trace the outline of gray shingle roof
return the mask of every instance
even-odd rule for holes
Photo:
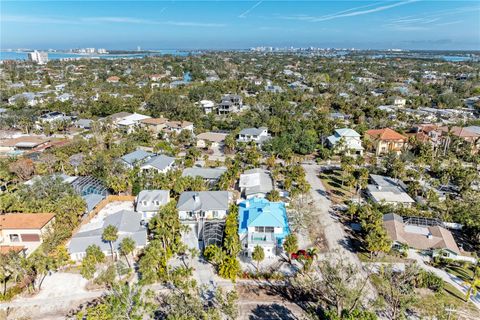
[[[132,211],[123,210],[109,216],[105,219],[102,227],[97,229],[77,233],[73,236],[68,249],[71,254],[84,252],[89,245],[96,245],[100,247],[102,251],[110,251],[109,243],[102,240],[102,234],[105,227],[109,225],[114,225],[118,230],[118,239],[113,244],[114,248],[117,249],[124,238],[131,237],[136,243],[137,247],[142,247],[146,245],[147,239],[147,232],[145,227],[140,224],[142,218],[142,214]]]
[[[149,165],[161,171],[162,171],[175,162],[175,158],[163,155],[159,155],[152,158],[146,162],[143,166],[145,166]]]
[[[177,205],[177,209],[180,211],[195,211],[202,210],[200,211],[217,210],[227,210],[229,203],[229,191],[202,191],[198,192],[192,191],[187,192],[183,192],[180,196]]]
[[[267,128],[263,127],[259,127],[261,128],[246,128],[240,131],[239,134],[242,135],[246,135],[257,136],[261,134]]]
[[[153,154],[145,151],[143,150],[137,150],[133,152],[132,152],[121,157],[122,160],[126,163],[132,166],[137,162],[143,161],[144,160],[152,156],[153,156]]]
[[[166,205],[170,198],[170,190],[142,190],[138,195],[136,199],[136,211],[143,212],[157,212],[161,206]],[[158,201],[158,204],[155,203]]]
[[[182,174],[183,177],[189,176],[190,177],[200,177],[204,179],[213,180],[218,180],[222,174],[226,172],[228,170],[227,169],[223,167],[213,168],[202,168],[195,167],[191,168],[185,168]]]

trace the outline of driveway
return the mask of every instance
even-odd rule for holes
[[[12,301],[0,304],[0,310],[9,310],[9,318],[14,319],[25,317],[32,319],[64,319],[64,315],[70,310],[83,302],[99,297],[103,294],[103,290],[95,291],[88,291],[84,288],[88,281],[79,274],[66,273],[58,272],[46,277],[42,285],[41,291],[33,297],[18,297]]]
[[[318,212],[317,216],[318,220],[318,224],[322,226],[328,246],[329,252],[338,252],[340,256],[347,260],[352,264],[358,266],[359,270],[362,270],[363,276],[367,276],[363,271],[363,266],[356,254],[352,249],[350,241],[342,223],[335,219],[329,212],[332,204],[327,195],[326,190],[318,176],[320,168],[320,166],[313,164],[302,164],[303,167],[306,173],[306,179],[312,187],[310,192]],[[367,298],[371,300],[375,299],[375,289],[370,285],[370,289]]]

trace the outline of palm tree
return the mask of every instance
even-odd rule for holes
[[[469,301],[471,296],[475,296],[477,294],[478,290],[480,287],[480,267],[477,266],[475,269],[474,274],[471,280],[468,280],[463,283],[469,286],[469,288],[466,293],[466,298],[467,302]]]
[[[125,258],[130,269],[131,267],[131,265],[129,261],[128,256],[130,254],[135,250],[135,246],[136,244],[134,240],[131,237],[127,237],[123,239],[120,244],[120,252]]]
[[[103,231],[102,236],[102,240],[108,242],[110,242],[109,243],[111,250],[112,258],[116,259],[115,258],[113,248],[113,242],[117,240],[118,238],[118,230],[115,226],[111,225],[108,225]]]

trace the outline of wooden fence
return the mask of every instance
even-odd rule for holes
[[[132,201],[132,203],[135,199],[135,196],[123,195],[108,195],[107,197],[100,202],[98,204],[93,210],[89,212],[87,216],[83,218],[79,226],[74,230],[72,234],[76,234],[81,227],[82,226],[90,222],[90,220],[94,217],[106,206],[110,203],[112,202],[119,201]]]

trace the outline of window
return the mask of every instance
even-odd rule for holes
[[[13,242],[20,242],[20,238],[18,234],[10,234],[10,241]]]
[[[155,205],[158,206],[160,205],[160,202],[157,200],[155,200]]]
[[[255,232],[264,233],[273,233],[274,231],[274,227],[269,227],[257,226],[259,227],[255,227]]]
[[[142,201],[143,206],[147,206],[147,201],[143,200],[145,201]]]

